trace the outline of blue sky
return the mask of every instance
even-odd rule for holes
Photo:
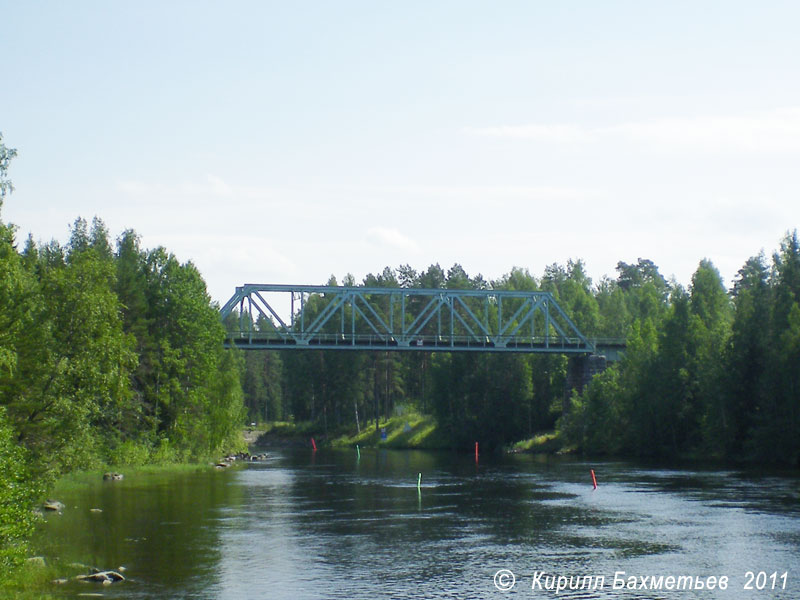
[[[613,273],[618,260],[652,259],[665,275],[686,284],[701,258],[711,258],[728,282],[747,258],[762,249],[772,252],[785,232],[798,226],[800,181],[800,3],[792,2],[227,2],[0,2],[0,127],[6,144],[20,151],[9,170],[17,191],[5,201],[2,218],[39,240],[67,240],[68,226],[78,216],[103,218],[115,236],[127,227],[137,230],[147,247],[164,245],[182,260],[193,259],[207,280],[212,297],[223,303],[240,283],[324,283],[331,274],[363,276],[388,266],[461,263],[469,273],[495,278],[520,265],[539,275],[547,264],[581,258],[594,278]]]

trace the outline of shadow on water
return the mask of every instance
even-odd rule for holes
[[[608,587],[577,598],[654,598],[653,593],[615,592],[609,588],[618,569],[637,575],[662,574],[727,575],[741,580],[746,570],[785,571],[799,562],[798,478],[733,470],[666,468],[622,462],[589,463],[579,460],[523,455],[475,457],[445,452],[362,450],[360,460],[353,450],[286,450],[234,472],[201,472],[90,486],[63,500],[69,507],[63,516],[50,518],[46,531],[56,555],[82,556],[102,567],[126,565],[133,583],[102,592],[128,598],[188,598],[234,600],[253,598],[434,598],[494,596],[493,574],[502,567],[517,571],[520,583],[511,596],[530,595],[534,570],[567,575],[605,575]],[[791,589],[774,591],[763,598],[799,598],[797,583],[791,580]],[[599,488],[593,491],[589,470],[596,469]],[[736,597],[708,591],[704,597]],[[104,513],[88,513],[90,506],[103,508]]]
[[[219,516],[222,509],[237,505],[244,496],[242,486],[230,485],[235,479],[234,473],[199,470],[187,472],[167,472],[134,474],[121,481],[106,482],[99,477],[56,491],[65,508],[62,514],[47,514],[42,534],[48,558],[70,574],[86,571],[69,564],[78,563],[103,570],[123,567],[130,582],[109,588],[86,584],[73,583],[55,588],[53,592],[73,597],[76,593],[102,592],[105,597],[180,597],[184,593],[189,595],[213,581],[222,550],[219,543],[221,525]]]

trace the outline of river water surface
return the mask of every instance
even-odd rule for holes
[[[690,468],[651,468],[624,462],[585,462],[519,455],[479,458],[449,453],[373,450],[319,451],[290,450],[271,453],[269,460],[230,470],[135,475],[118,482],[99,482],[61,492],[66,507],[62,515],[48,515],[41,537],[46,556],[62,565],[75,561],[109,570],[124,565],[128,581],[111,586],[71,583],[54,589],[66,598],[94,592],[108,598],[230,600],[256,599],[503,598],[800,598],[800,479],[796,475]],[[665,589],[669,577],[692,576],[691,590]],[[581,589],[555,591],[559,575],[563,584]],[[598,489],[592,487],[590,469],[597,473]],[[630,586],[633,576],[636,589],[618,588],[621,580]],[[724,576],[727,590],[718,589]]]

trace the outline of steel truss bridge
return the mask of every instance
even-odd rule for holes
[[[587,340],[549,292],[320,286],[246,284],[236,288],[236,292],[219,312],[224,321],[234,314],[238,320],[238,330],[229,333],[227,344],[246,349],[293,349],[431,351],[461,352],[466,351],[495,352],[554,353],[581,355],[595,354],[599,340]]]

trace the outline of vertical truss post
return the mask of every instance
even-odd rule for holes
[[[489,332],[491,329],[489,321],[489,298],[487,295],[484,299],[484,329]]]
[[[389,327],[390,331],[394,332],[394,301],[395,295],[390,293],[389,300]]]
[[[401,338],[406,346],[408,344],[409,340],[406,339],[406,327],[405,308],[406,304],[405,302],[406,296],[406,292],[401,292]]]
[[[447,297],[450,308],[450,343],[451,347],[454,346],[454,322],[455,318],[454,313],[454,304],[452,296],[448,295]]]
[[[243,296],[239,303],[239,328],[240,332],[243,331],[243,312],[244,298]]]
[[[549,302],[544,304],[545,322],[545,348],[549,348],[550,328]]]
[[[441,339],[442,335],[441,328],[442,324],[441,320],[442,296],[440,293],[439,299],[439,303],[436,308],[437,314],[437,344]]]
[[[498,296],[497,300],[498,302],[498,338],[501,336],[501,332],[504,330],[503,323],[502,297],[503,296]],[[502,339],[498,339],[499,344],[504,347],[506,344]]]
[[[253,319],[253,306],[252,297],[248,295],[248,341],[252,344],[254,326]]]
[[[344,336],[344,330],[345,310],[345,306],[347,298],[347,292],[343,292],[345,293],[345,300],[341,305],[340,315],[341,327],[340,331],[343,338]]]

